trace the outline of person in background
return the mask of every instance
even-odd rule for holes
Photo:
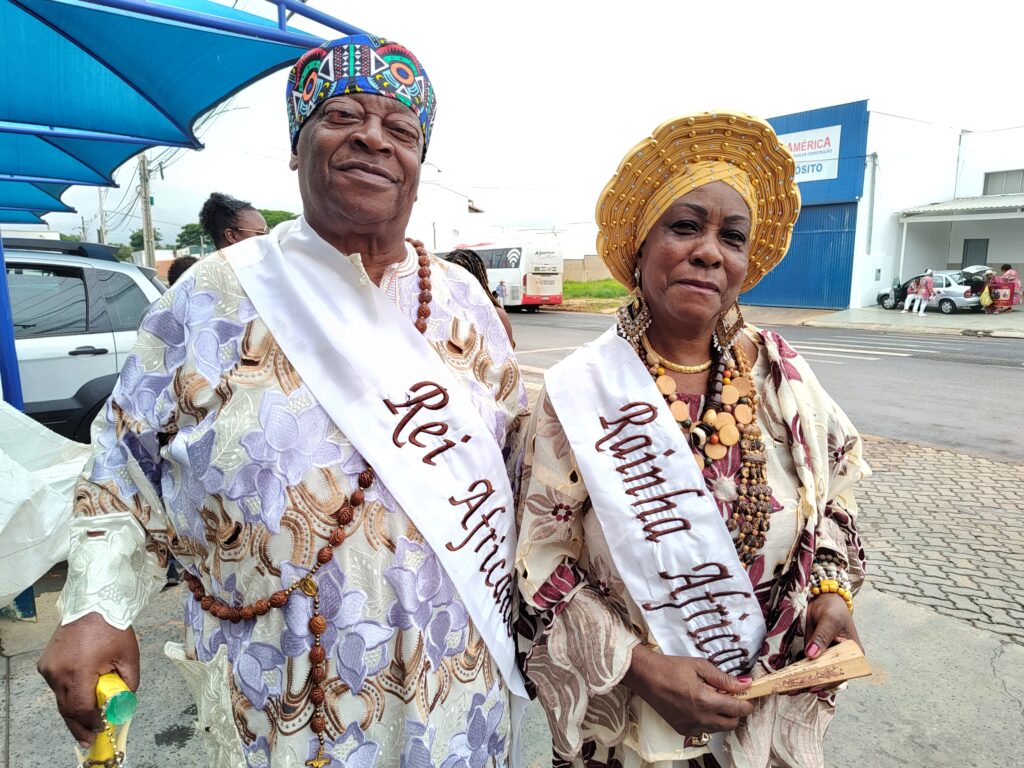
[[[907,289],[907,295],[904,303],[904,307],[901,313],[914,312],[921,298],[917,295],[918,285],[917,280],[912,280]]]
[[[169,286],[173,286],[182,275],[194,264],[198,261],[197,257],[188,255],[177,257],[172,263],[168,270],[167,278]]]
[[[504,280],[498,285],[499,292],[493,292],[489,289],[486,271],[481,258],[476,252],[470,249],[457,249],[448,253],[444,260],[466,269],[480,284],[491,301],[514,349],[515,345],[511,324],[507,314],[503,308],[504,296],[500,291],[504,285]]]
[[[496,296],[502,307],[504,306],[507,295],[507,289],[506,284],[504,280],[500,280],[498,285],[496,289]]]
[[[920,317],[924,317],[926,308],[929,302],[936,294],[934,286],[933,271],[928,268],[925,273],[920,279],[918,283],[919,309],[918,313]]]
[[[1010,264],[1003,264],[1001,267],[1001,278],[1008,281],[1012,281],[1012,292],[1011,305],[1020,305],[1024,299],[1022,296],[1022,284],[1017,270],[1013,269]],[[1012,306],[1007,308],[1007,312],[1011,310]]]
[[[249,202],[239,200],[223,193],[213,192],[204,204],[199,215],[201,225],[213,241],[216,249],[220,250],[250,237],[267,234],[269,230],[266,220]]]

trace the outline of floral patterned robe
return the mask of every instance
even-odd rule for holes
[[[524,603],[520,626],[527,643],[526,673],[547,713],[557,766],[636,768],[649,765],[716,765],[705,748],[690,746],[648,704],[619,683],[628,668],[633,648],[639,643],[658,649],[642,613],[625,589],[562,426],[544,392],[527,429],[517,566]],[[864,558],[855,525],[856,505],[849,488],[870,471],[862,459],[860,437],[836,404],[825,394],[807,365],[777,333],[748,329],[748,336],[759,346],[752,374],[760,399],[757,416],[764,435],[773,513],[765,544],[748,570],[769,629],[753,674],[757,678],[800,657],[809,577],[815,551],[830,550],[848,562],[855,589],[862,583]],[[757,699],[755,712],[727,739],[734,765],[744,768],[784,765],[809,768],[821,765],[821,741],[834,709],[832,699],[803,695]],[[705,482],[724,517],[731,514],[741,462],[738,444],[704,471]],[[698,419],[702,397],[686,396],[692,418]]]
[[[316,401],[255,311],[222,254],[202,260],[150,310],[104,414],[93,427],[94,455],[77,486],[70,576],[62,600],[65,623],[94,610],[119,627],[128,626],[161,584],[169,554],[202,582],[207,593],[236,606],[270,596],[308,572],[335,523],[330,516],[342,506],[366,464]],[[379,479],[369,489],[332,561],[317,574],[322,612],[329,625],[321,640],[327,651],[327,751],[336,766],[434,766],[452,768],[506,765],[510,745],[508,691],[461,598],[431,549]],[[300,766],[316,754],[318,742],[308,724],[313,713],[308,697],[311,601],[297,591],[283,609],[234,624],[206,614],[184,589],[185,646],[167,646],[197,697],[199,723],[213,767]],[[480,285],[464,270],[432,258],[433,298],[426,339],[464,386],[514,471],[521,458],[507,443],[526,407],[526,396],[505,330]],[[419,289],[415,253],[387,271],[380,287],[413,323],[416,317]],[[364,365],[402,365],[384,350],[366,350]]]

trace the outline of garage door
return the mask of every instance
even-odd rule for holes
[[[857,203],[838,204],[810,206],[803,208],[796,224],[789,252],[780,264],[753,289],[741,297],[741,302],[749,305],[833,309],[848,308],[854,252]]]

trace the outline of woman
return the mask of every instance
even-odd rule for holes
[[[509,318],[502,304],[489,287],[486,270],[480,257],[475,251],[468,249],[457,249],[448,253],[444,260],[466,269],[479,283],[491,300],[514,349],[515,345],[512,328]]]
[[[115,667],[133,689],[139,682],[139,649],[131,626],[172,554],[184,568],[184,643],[165,646],[197,698],[198,728],[214,768],[270,766],[504,766],[515,760],[513,706],[527,699],[513,642],[515,503],[505,460],[515,470],[520,454],[509,443],[527,399],[508,339],[485,293],[470,275],[433,256],[406,233],[435,116],[434,90],[414,53],[394,42],[360,34],[333,41],[303,54],[291,71],[286,101],[291,131],[291,168],[297,172],[303,216],[199,261],[148,313],[106,410],[93,426],[94,455],[76,489],[69,574],[61,599],[62,620],[39,664],[75,737],[89,743],[100,721],[94,692],[98,675]],[[372,77],[349,61],[383,63]]]
[[[833,710],[832,692],[820,691],[744,702],[731,697],[756,678],[858,633],[851,618],[852,598],[864,576],[851,484],[868,474],[857,433],[802,360],[778,334],[745,325],[735,302],[782,259],[800,208],[792,157],[767,123],[741,114],[697,114],[667,122],[627,154],[597,203],[598,251],[615,277],[635,294],[632,303],[620,310],[617,327],[550,370],[527,434],[517,565],[524,604],[523,633],[532,641],[524,667],[547,713],[558,766],[821,766],[821,741]]]
[[[215,247],[219,250],[248,238],[267,234],[269,230],[267,223],[262,214],[248,202],[239,200],[223,193],[213,192],[204,204],[200,213],[200,224],[213,241]]]

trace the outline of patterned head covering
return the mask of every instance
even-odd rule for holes
[[[675,201],[697,188],[720,180],[740,194],[749,208],[752,221],[748,270],[741,289],[747,291],[780,262],[789,247],[792,231],[800,210],[800,194],[794,179],[796,165],[788,149],[780,143],[772,127],[761,119],[738,113],[718,112],[679,117],[666,122],[627,153],[597,202],[596,216],[599,229],[596,249],[614,277],[629,289],[635,288],[634,273],[639,249],[656,222]]]
[[[418,117],[424,140],[424,158],[430,137],[436,109],[435,94],[429,79],[421,64],[411,51],[401,45],[372,35],[358,34],[326,42],[301,56],[289,73],[286,94],[292,148],[294,151],[301,127],[322,102],[332,97],[355,93],[369,93],[397,100],[409,107]]]

